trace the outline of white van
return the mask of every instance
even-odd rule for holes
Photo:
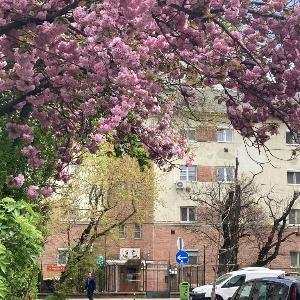
[[[226,300],[232,296],[238,288],[240,286],[246,281],[253,279],[267,277],[271,277],[282,278],[285,276],[285,272],[281,270],[272,270],[268,268],[258,267],[247,267],[249,268],[244,268],[237,271],[230,272],[223,275],[216,280],[216,290],[217,300]],[[192,300],[205,300],[210,299],[212,291],[213,285],[206,285],[194,288],[190,294]]]

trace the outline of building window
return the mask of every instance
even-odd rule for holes
[[[60,248],[58,249],[57,264],[60,265],[65,265],[67,264],[68,256],[68,249],[66,248]]]
[[[134,232],[134,239],[141,239],[142,237],[142,230],[141,225],[136,223],[135,225]]]
[[[197,265],[198,263],[198,250],[187,250],[187,252],[189,255],[189,260],[188,264],[193,265]]]
[[[125,239],[126,237],[126,235],[125,224],[123,224],[119,226],[119,238],[121,239]]]
[[[290,252],[291,262],[291,266],[294,267],[300,267],[300,252]]]
[[[287,132],[286,133],[286,144],[294,145],[296,144],[300,144],[300,136],[289,131]]]
[[[180,166],[180,181],[196,181],[197,175],[197,170],[196,166]]]
[[[287,171],[287,180],[288,184],[300,184],[300,171]]]
[[[291,209],[289,216],[289,224],[294,225],[300,225],[300,209]]]
[[[186,222],[195,222],[196,220],[196,211],[195,207],[180,207],[181,215],[181,221]]]
[[[235,170],[234,167],[217,167],[217,178],[219,182],[232,182],[234,179],[234,174]]]
[[[185,135],[188,140],[191,141],[196,141],[196,130],[192,129],[186,129],[185,131]]]
[[[233,140],[233,130],[228,128],[218,128],[217,131],[217,142],[232,142]]]

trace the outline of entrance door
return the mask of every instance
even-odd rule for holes
[[[120,292],[134,292],[138,291],[139,275],[139,268],[134,266],[121,266],[120,269]]]

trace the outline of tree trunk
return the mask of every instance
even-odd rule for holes
[[[236,158],[235,178],[234,191],[229,191],[228,199],[226,200],[224,210],[221,217],[222,221],[223,240],[223,244],[219,251],[219,258],[218,275],[226,273],[230,271],[238,269],[238,261],[239,239],[239,227],[241,204],[241,188],[238,182],[238,159]]]
[[[237,256],[238,258],[239,238],[239,226],[240,204],[240,196],[238,192],[235,196],[235,192],[230,192],[227,204],[229,209],[226,209],[222,215],[223,246],[219,250],[219,258],[218,275],[237,269],[238,265]],[[239,190],[238,188],[235,190]]]

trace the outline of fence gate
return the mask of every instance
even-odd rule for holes
[[[157,262],[146,263],[143,267],[143,277],[144,281],[143,284],[143,288],[146,293],[146,298],[165,298],[163,297],[170,298],[170,284],[171,284],[169,271],[170,267],[167,262],[161,262],[155,261]]]

